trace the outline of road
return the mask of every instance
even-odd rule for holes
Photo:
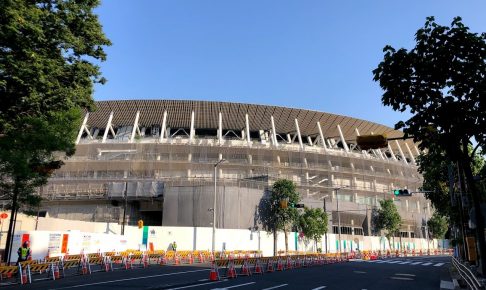
[[[304,289],[308,290],[333,289],[368,289],[391,289],[395,290],[406,289],[440,289],[441,280],[448,280],[448,268],[450,264],[450,257],[415,257],[370,261],[363,261],[359,260],[341,263],[316,266],[250,276],[240,276],[235,279],[223,279],[219,281],[208,281],[210,269],[208,265],[188,266],[152,266],[146,269],[120,270],[106,273],[100,272],[85,276],[73,276],[54,281],[37,281],[29,285],[22,286],[22,289],[91,289],[111,289],[115,290],[136,289],[154,290],[159,289],[192,289],[196,290],[217,289],[239,289],[243,290],[258,289],[262,290],[281,289]],[[4,289],[13,288],[9,286]]]

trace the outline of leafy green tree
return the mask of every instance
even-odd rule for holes
[[[447,233],[448,227],[448,223],[447,219],[443,216],[441,216],[438,212],[434,212],[432,216],[427,222],[428,229],[431,235],[431,238],[436,239],[440,239],[444,238],[446,231]]]
[[[317,250],[317,243],[321,240],[322,236],[327,232],[328,226],[328,217],[326,213],[322,209],[318,208],[311,209],[305,208],[303,214],[299,218],[299,226],[304,234],[304,236],[308,238],[313,240]]]
[[[400,228],[401,224],[401,218],[395,205],[392,199],[386,200],[380,200],[380,208],[377,210],[375,218],[375,226],[377,230],[382,230],[386,231],[385,235],[388,240],[389,246],[391,250],[391,239],[395,234],[399,233]]]
[[[268,192],[266,197],[260,202],[259,211],[260,219],[264,228],[269,231],[273,232],[274,238],[274,254],[276,254],[277,244],[277,231],[283,231],[285,236],[285,247],[288,252],[288,233],[298,220],[298,210],[291,205],[297,204],[300,200],[300,195],[296,190],[296,186],[293,181],[285,179],[279,179],[273,184],[272,189]]]
[[[18,209],[24,204],[34,206],[40,202],[40,198],[33,196],[35,188],[45,183],[52,171],[62,165],[62,158],[73,154],[76,132],[79,127],[82,110],[93,110],[94,102],[92,96],[94,83],[104,83],[97,62],[105,60],[106,56],[103,47],[110,44],[93,10],[100,2],[96,0],[83,1],[65,0],[6,0],[0,2],[0,94],[2,98],[0,105],[0,183],[2,193],[11,197],[11,216],[7,238],[6,253],[10,251],[10,244],[13,231],[13,220]]]
[[[384,59],[373,72],[375,81],[378,81],[384,92],[382,98],[383,104],[401,112],[408,111],[413,114],[411,118],[395,125],[396,129],[403,129],[405,136],[412,136],[422,149],[431,148],[435,146],[445,153],[451,162],[458,163],[464,173],[467,189],[471,193],[477,221],[476,231],[481,263],[481,272],[486,274],[486,247],[484,229],[484,220],[480,209],[481,197],[473,176],[473,159],[477,149],[485,146],[486,138],[486,77],[486,33],[478,34],[470,32],[459,17],[454,18],[450,27],[437,24],[433,17],[428,17],[424,26],[416,32],[416,46],[409,51],[403,48],[397,50],[390,46],[384,47]],[[476,140],[477,146],[470,153],[468,149],[471,140]]]

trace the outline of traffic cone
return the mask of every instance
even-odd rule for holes
[[[245,260],[241,269],[241,275],[247,276],[251,276],[251,270],[249,269],[247,261]]]
[[[268,259],[267,266],[267,272],[274,272],[273,261],[272,259]]]
[[[189,254],[189,264],[193,264],[194,262],[193,255],[191,254]]]
[[[82,269],[81,274],[84,275],[88,274],[88,270],[86,261],[82,261],[81,264],[82,262]]]
[[[175,265],[179,265],[180,263],[180,262],[179,258],[177,254],[176,253],[174,259],[175,259],[174,263]]]
[[[59,267],[56,263],[56,265],[52,267],[54,267],[54,280],[60,279],[60,272]]]
[[[26,269],[23,269],[21,275],[21,284],[27,284],[28,282],[28,278]]]
[[[288,258],[287,257],[286,266],[287,271],[288,269],[292,269],[292,265],[291,260],[292,259]]]
[[[277,271],[281,271],[285,270],[283,268],[283,264],[280,259],[280,257],[277,262]]]
[[[50,255],[50,248],[49,250],[48,248],[47,253],[45,257],[46,261],[49,257]]]
[[[204,255],[201,253],[199,253],[199,259],[200,263],[204,263]]]
[[[219,274],[217,270],[216,271],[216,267],[215,262],[212,262],[212,267],[210,272],[209,279],[211,281],[218,281],[219,279]]]
[[[234,266],[234,263],[232,262],[231,261],[228,267],[228,271],[227,278],[235,278],[237,277],[236,270]]]
[[[263,274],[263,271],[259,261],[257,260],[255,264],[255,266],[254,273],[257,274]]]

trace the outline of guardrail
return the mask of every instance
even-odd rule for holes
[[[454,257],[452,257],[452,264],[457,270],[462,279],[465,281],[469,288],[474,290],[485,289],[484,287],[475,276],[469,268],[464,265],[458,260]]]

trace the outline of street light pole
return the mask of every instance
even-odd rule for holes
[[[322,197],[323,201],[323,206],[324,214],[328,215],[327,214],[326,205],[326,198],[330,195],[326,195]],[[326,228],[325,237],[325,252],[328,253],[328,239],[327,230]]]
[[[216,226],[216,210],[217,202],[216,204],[217,192],[217,169],[218,165],[226,161],[225,159],[221,159],[215,164],[214,165],[214,187],[213,206],[213,211],[212,209],[213,216],[212,235],[212,251],[213,255],[215,251],[215,246]]]

